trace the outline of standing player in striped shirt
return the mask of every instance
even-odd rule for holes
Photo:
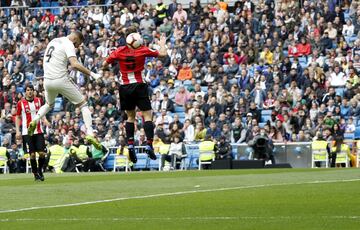
[[[38,122],[33,136],[28,135],[28,125],[33,119],[43,103],[41,99],[37,97],[34,97],[34,89],[32,85],[28,85],[25,89],[25,97],[17,103],[16,126],[16,136],[18,140],[22,137],[23,147],[24,153],[30,155],[30,162],[32,170],[36,181],[44,181],[43,171],[43,167],[45,163],[45,141],[41,121]],[[38,162],[38,165],[36,161],[36,151],[39,155]],[[22,132],[20,134],[20,124]]]
[[[160,50],[154,50],[142,45],[136,49],[131,48],[128,46],[121,46],[113,52],[110,55],[103,63],[103,69],[106,69],[110,63],[111,64],[117,61],[120,67],[120,86],[119,91],[120,95],[121,109],[125,110],[127,115],[127,121],[125,126],[128,143],[129,157],[132,162],[136,163],[137,159],[134,149],[134,135],[135,129],[134,125],[136,112],[135,114],[135,110],[137,106],[142,112],[145,121],[143,125],[147,139],[146,151],[150,158],[154,160],[156,159],[152,145],[154,133],[154,126],[152,120],[152,115],[151,104],[148,93],[148,86],[145,81],[144,71],[145,59],[147,57],[163,57],[167,56],[167,50],[165,45],[166,41],[165,36],[162,36],[159,42]],[[129,27],[127,30],[127,35],[137,32],[135,27]]]

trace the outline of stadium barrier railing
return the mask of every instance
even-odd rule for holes
[[[288,163],[294,168],[310,168],[314,167],[314,163],[313,159],[314,157],[312,149],[312,142],[289,142],[287,143],[274,143],[274,148],[273,153],[275,160],[275,162],[280,164],[284,163]],[[183,161],[182,169],[199,169],[199,146],[197,142],[185,144],[186,153],[187,157]],[[251,159],[251,150],[249,146],[245,143],[241,144],[232,144],[232,153],[233,159],[238,160],[247,160]],[[144,158],[143,163],[137,168],[142,169],[149,169],[149,158],[147,162]],[[357,163],[356,167],[360,166],[359,165],[360,157],[360,148],[357,148],[357,151],[355,151],[357,158]],[[108,167],[113,164],[114,156],[110,155],[108,159],[110,163],[107,164]],[[346,140],[345,143],[349,144],[351,148],[354,147],[354,140]],[[117,146],[110,148],[116,153]],[[148,158],[145,153],[144,156],[140,155],[142,157]],[[157,165],[161,164],[160,159]],[[160,166],[158,169],[156,166],[156,169],[160,170]]]

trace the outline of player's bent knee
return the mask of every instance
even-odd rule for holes
[[[147,110],[149,111],[143,111],[142,113],[144,117],[144,120],[147,121],[152,121],[152,110]]]
[[[80,109],[87,106],[87,101],[85,100],[76,105],[76,107],[80,108]]]
[[[135,120],[136,114],[135,110],[126,110],[127,117],[127,121],[130,122],[134,122]]]
[[[49,108],[50,110],[54,108],[55,104],[55,102],[51,104],[46,103],[46,104]]]

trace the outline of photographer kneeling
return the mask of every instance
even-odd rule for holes
[[[216,160],[225,159],[232,159],[232,147],[228,141],[227,141],[225,136],[221,136],[219,141],[215,146],[215,158]]]
[[[253,138],[253,139],[248,142],[249,147],[253,148],[252,155],[252,159],[257,160],[265,160],[265,164],[269,164],[268,161],[272,162],[271,163],[271,164],[275,164],[275,159],[273,155],[273,151],[274,147],[272,140],[268,138],[266,134],[264,129],[261,129],[260,133]]]

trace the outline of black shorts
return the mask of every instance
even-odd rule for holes
[[[23,150],[25,154],[28,154],[38,152],[45,152],[46,150],[44,135],[42,134],[35,134],[32,136],[26,135],[22,136],[23,142]]]
[[[122,85],[119,88],[119,89],[121,108],[122,110],[126,110],[130,111],[135,109],[137,107],[142,111],[146,111],[151,110],[151,103],[149,97],[148,89],[148,85],[144,83],[132,83],[134,84]]]

